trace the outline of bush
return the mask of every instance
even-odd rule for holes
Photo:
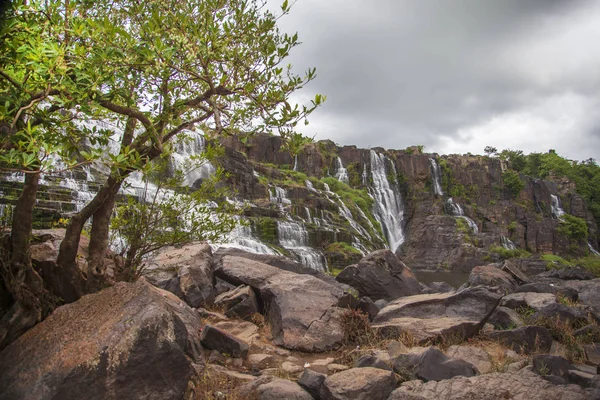
[[[566,214],[562,217],[558,231],[566,236],[572,240],[579,240],[586,239],[588,235],[588,230],[586,222],[584,219],[568,214]]]
[[[503,260],[511,258],[522,258],[531,256],[531,253],[523,249],[515,249],[513,250],[507,249],[501,246],[495,246],[490,248],[490,253],[498,254],[501,258]]]
[[[345,343],[348,344],[364,346],[364,345],[373,346],[380,340],[379,336],[371,327],[368,316],[369,315],[359,310],[347,309],[342,313],[341,320],[341,325],[343,330]]]
[[[518,173],[512,170],[508,170],[501,175],[503,180],[504,186],[510,193],[513,197],[517,197],[521,190],[525,187],[525,183],[521,179]]]

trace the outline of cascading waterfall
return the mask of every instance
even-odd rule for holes
[[[298,157],[299,156],[295,155],[294,160],[293,171],[298,171]]]
[[[367,168],[366,164],[363,165],[362,180],[362,185],[367,186],[368,182],[368,177]]]
[[[275,186],[274,188],[270,188],[270,202],[278,204],[283,207],[285,205],[291,205],[291,201],[287,196],[287,191],[281,187]]]
[[[310,211],[308,207],[304,207],[305,213],[306,213],[307,221],[308,223],[312,223],[313,220],[312,220]]]
[[[599,252],[593,248],[593,247],[588,241],[588,247],[591,253],[596,256],[600,256],[600,252]]]
[[[377,153],[371,149],[370,155],[371,161],[371,172],[373,180],[373,184],[370,188],[370,193],[374,200],[374,214],[376,219],[380,223],[391,250],[395,252],[404,241],[404,234],[402,229],[403,215],[404,210],[400,193],[396,186],[392,187],[388,181],[385,166],[385,156]],[[391,162],[394,176],[396,175],[395,168]]]
[[[441,172],[440,167],[436,159],[432,158],[429,158],[430,163],[431,167],[431,172],[433,183],[434,194],[439,197],[443,197],[443,192],[441,184]]]
[[[478,227],[476,223],[470,218],[464,215],[463,208],[458,204],[453,201],[452,196],[446,200],[446,211],[451,215],[455,217],[464,219],[474,234],[478,234]]]
[[[359,224],[355,221],[351,212],[346,205],[339,195],[331,191],[329,185],[326,183],[324,183],[325,193],[326,197],[330,202],[338,207],[339,212],[342,217],[344,217],[351,227],[364,238],[371,241],[371,236],[366,229]],[[335,201],[331,199],[332,196],[335,200]],[[314,191],[318,192],[317,190]]]
[[[243,224],[238,224],[229,234],[226,239],[226,243],[215,245],[215,247],[237,248],[243,250],[253,253],[262,254],[269,254],[274,255],[279,254],[272,249],[252,236],[252,231],[249,225]]]
[[[346,168],[344,168],[341,158],[338,156],[336,159],[336,169],[335,178],[344,183],[348,184],[349,182],[349,178],[348,173]]]
[[[504,248],[508,250],[516,250],[517,248],[517,247],[509,238],[502,236],[501,237],[501,243]]]
[[[302,225],[295,222],[285,221],[278,221],[278,235],[279,243],[286,249],[297,255],[301,263],[310,268],[320,271],[325,271],[327,267],[325,259],[323,255],[314,249],[308,246],[308,233]]]
[[[554,219],[560,219],[565,214],[565,212],[561,207],[560,200],[557,195],[551,194],[551,213]]]
[[[216,168],[207,160],[195,160],[194,157],[198,157],[203,154],[206,145],[204,136],[200,133],[191,131],[184,131],[187,136],[184,140],[178,141],[175,146],[175,151],[171,157],[172,163],[174,168],[183,172],[183,182],[186,186],[191,187],[199,180],[206,179],[214,175]]]

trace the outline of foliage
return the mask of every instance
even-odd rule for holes
[[[288,139],[284,143],[284,147],[292,157],[292,158],[296,156],[309,144],[314,142],[314,137],[307,137],[299,133],[292,133],[288,135]]]
[[[547,269],[560,269],[568,267],[574,267],[578,266],[583,268],[587,270],[593,274],[597,277],[600,277],[600,257],[593,255],[589,255],[584,257],[572,259],[566,259],[557,255],[551,254],[545,254],[541,256],[542,260],[546,261],[546,265]]]
[[[501,246],[495,246],[490,248],[489,252],[499,255],[502,260],[513,258],[523,258],[531,256],[531,253],[523,249],[512,249],[514,250],[507,249]]]
[[[235,218],[236,211],[225,201],[217,203],[213,199],[224,198],[228,193],[225,189],[215,186],[223,172],[218,170],[216,175],[211,179],[204,180],[198,190],[191,192],[177,192],[180,179],[156,180],[157,186],[150,183],[147,175],[143,191],[138,194],[141,198],[128,197],[127,202],[117,207],[111,222],[113,240],[121,249],[121,254],[125,257],[124,268],[126,277],[136,279],[144,267],[144,261],[150,255],[164,247],[185,244],[195,241],[205,241],[218,242],[235,227],[237,222]]]
[[[559,226],[557,230],[572,240],[582,240],[587,238],[588,234],[588,228],[585,220],[581,218],[568,214],[564,214],[561,218]]]
[[[272,218],[262,217],[254,220],[254,227],[257,232],[258,237],[262,240],[268,243],[277,243],[278,234],[277,227],[277,222]]]
[[[507,170],[502,174],[502,178],[505,188],[507,188],[512,197],[517,197],[518,195],[525,186],[525,183],[521,179],[517,172],[511,170]]]
[[[334,242],[336,243],[332,243],[325,247],[325,251],[330,252],[335,252],[353,254],[362,255],[362,253],[357,249],[349,244],[345,242]]]
[[[342,313],[340,322],[344,335],[344,340],[346,344],[349,344],[363,346],[373,346],[382,340],[369,323],[369,315],[359,310],[347,309]]]
[[[512,221],[507,227],[508,231],[512,233],[517,229],[517,225],[518,225],[516,221]]]
[[[490,156],[497,153],[497,148],[492,146],[487,146],[484,148],[484,152],[485,152],[487,156]]]

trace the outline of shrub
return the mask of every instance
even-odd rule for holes
[[[525,183],[521,179],[518,173],[512,170],[508,170],[502,174],[502,178],[505,187],[510,193],[515,198],[525,186]]]
[[[584,219],[568,214],[566,214],[562,217],[558,231],[566,236],[572,240],[577,240],[586,239],[588,235],[588,230],[586,222]]]
[[[522,258],[531,256],[531,253],[523,249],[512,249],[514,250],[507,249],[501,246],[495,246],[490,248],[490,253],[498,254],[501,258],[503,260],[511,258]]]

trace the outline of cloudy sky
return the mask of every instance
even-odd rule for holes
[[[295,101],[304,101],[318,93],[327,95],[326,104],[311,116],[309,126],[303,133],[322,139],[330,139],[341,145],[354,144],[363,147],[405,148],[410,145],[425,144],[427,152],[450,153],[482,153],[485,146],[543,152],[553,147],[561,155],[574,159],[600,158],[600,1],[585,0],[297,0],[290,14],[280,19],[280,28],[287,33],[298,32],[303,44],[293,51],[290,61],[300,72],[313,65],[317,68],[318,78],[296,96]],[[281,4],[280,0],[269,0],[269,4]]]

